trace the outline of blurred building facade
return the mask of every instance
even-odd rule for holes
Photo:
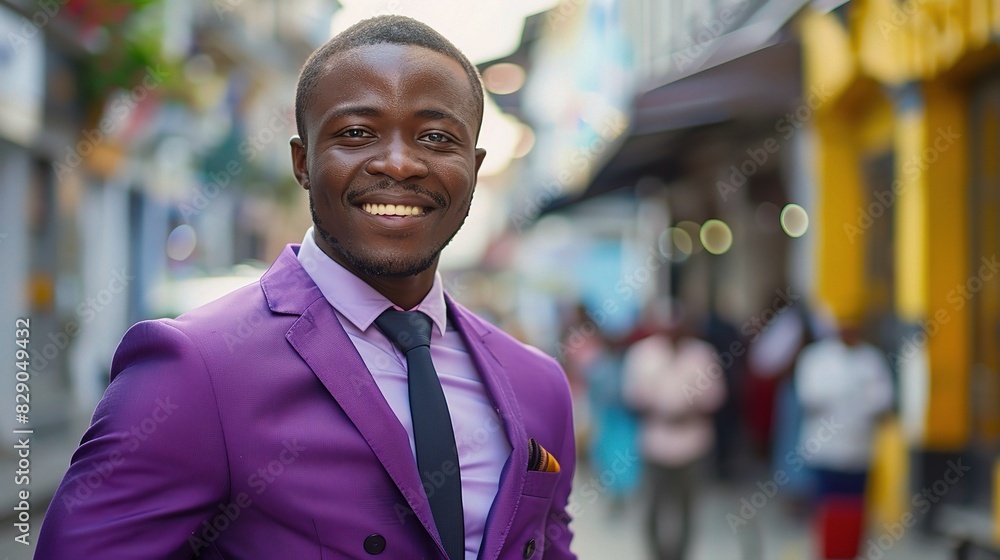
[[[0,64],[5,86],[0,89],[0,163],[5,177],[0,194],[5,219],[0,250],[5,261],[3,318],[32,317],[33,423],[58,428],[77,415],[89,415],[106,385],[111,356],[124,331],[137,320],[179,313],[185,303],[171,286],[188,277],[228,272],[235,263],[269,261],[289,237],[300,236],[309,218],[289,172],[286,142],[294,134],[293,89],[301,61],[328,36],[330,17],[338,4],[322,1],[297,3],[296,10],[282,10],[275,0],[249,0],[211,3],[182,0],[119,2],[22,2],[0,1],[0,21],[5,37]],[[14,400],[6,384],[0,394]]]

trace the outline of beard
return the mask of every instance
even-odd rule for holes
[[[413,255],[385,254],[380,255],[364,247],[356,248],[348,244],[344,244],[323,228],[315,209],[312,192],[309,191],[309,206],[314,228],[319,235],[327,244],[341,255],[358,272],[369,277],[386,278],[403,278],[417,275],[435,265],[441,252],[451,241],[460,229],[468,215],[468,208],[459,226],[440,246],[429,248],[425,253]]]

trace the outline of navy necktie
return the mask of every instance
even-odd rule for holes
[[[463,560],[465,551],[464,514],[458,456],[453,427],[444,393],[431,359],[430,347],[431,321],[427,315],[419,311],[405,312],[388,309],[375,320],[376,326],[407,356],[408,390],[418,470],[444,547],[451,560]]]

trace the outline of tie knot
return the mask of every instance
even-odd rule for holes
[[[405,312],[392,309],[387,309],[374,321],[379,330],[403,352],[407,353],[414,348],[422,346],[430,346],[431,320],[426,314],[418,311]]]

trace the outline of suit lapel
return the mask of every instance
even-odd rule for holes
[[[528,461],[527,450],[528,439],[518,405],[507,376],[503,372],[503,366],[490,349],[488,342],[490,331],[473,317],[471,313],[446,296],[449,310],[492,399],[504,426],[506,435],[512,447],[512,452],[502,470],[497,493],[487,519],[479,556],[483,560],[496,560],[512,525],[525,481]]]
[[[286,339],[312,370],[364,438],[406,500],[416,517],[436,542],[441,554],[445,555],[419,475],[406,432],[382,394],[353,343],[343,328],[332,308],[300,265],[290,245],[260,281],[273,311],[300,315],[286,334]]]

